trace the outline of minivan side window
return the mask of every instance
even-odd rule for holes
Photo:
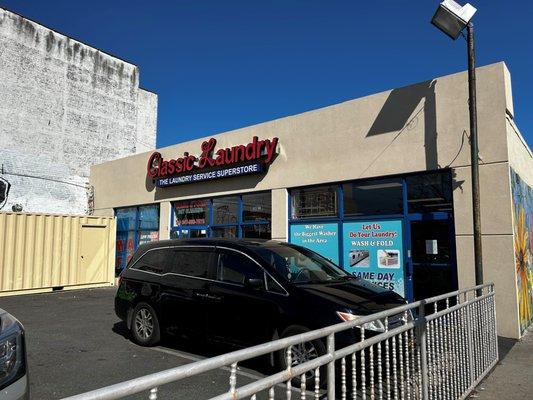
[[[209,250],[174,249],[175,254],[173,262],[171,263],[169,272],[199,278],[208,278],[208,271],[212,256],[215,252]]]
[[[153,249],[144,254],[135,264],[134,269],[137,269],[143,271],[161,274],[165,273],[167,268],[168,264],[172,262],[172,257],[173,255],[171,249]]]
[[[217,278],[219,281],[231,283],[244,284],[246,279],[260,279],[264,281],[264,272],[258,265],[245,255],[232,251],[220,251],[217,271]]]

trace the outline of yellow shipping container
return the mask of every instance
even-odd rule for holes
[[[2,213],[0,215],[0,296],[50,291],[57,289],[71,289],[83,287],[107,286],[114,284],[116,224],[115,217],[106,217],[16,213]]]

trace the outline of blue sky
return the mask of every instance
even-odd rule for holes
[[[326,0],[190,0],[179,1],[93,0],[89,2],[57,0],[38,1],[0,1],[0,5],[63,33],[127,60],[139,66],[142,87],[159,94],[158,136],[157,143],[159,147],[282,117],[466,69],[466,43],[460,38],[454,43],[429,23],[439,0],[386,1]],[[516,122],[532,147],[533,143],[533,76],[533,43],[530,18],[533,13],[533,2],[524,0],[494,1],[471,0],[479,10],[475,17],[478,66],[504,60],[512,73]]]

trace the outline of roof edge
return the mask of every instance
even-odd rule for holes
[[[424,82],[447,78],[456,75],[467,74],[468,70],[462,70],[460,71],[435,77],[392,88],[354,98],[344,100],[331,104],[311,109],[293,114],[289,114],[275,118],[270,120],[242,126],[219,132],[213,132],[205,136],[201,136],[189,139],[185,141],[172,144],[160,147],[156,147],[156,150],[162,150],[184,143],[207,139],[211,137],[215,137],[262,125],[271,123],[288,118],[291,118],[300,116],[320,110],[338,106],[348,103],[383,94],[395,90],[403,89],[420,84]],[[500,65],[506,66],[505,65],[504,60],[476,67],[477,70],[493,67]]]
[[[74,37],[61,32],[47,26],[37,21],[24,16],[23,15],[8,9],[0,6],[0,10],[10,13],[33,23],[43,28],[51,31],[59,35],[61,35],[99,52],[113,58],[125,63],[129,64],[138,69],[138,64],[129,61],[123,58],[117,56],[112,53],[91,45],[85,42]]]

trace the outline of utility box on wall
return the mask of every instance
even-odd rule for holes
[[[0,296],[44,292],[63,289],[72,289],[86,287],[109,286],[114,284],[114,269],[116,226],[115,217],[105,217],[15,213],[0,213]]]

